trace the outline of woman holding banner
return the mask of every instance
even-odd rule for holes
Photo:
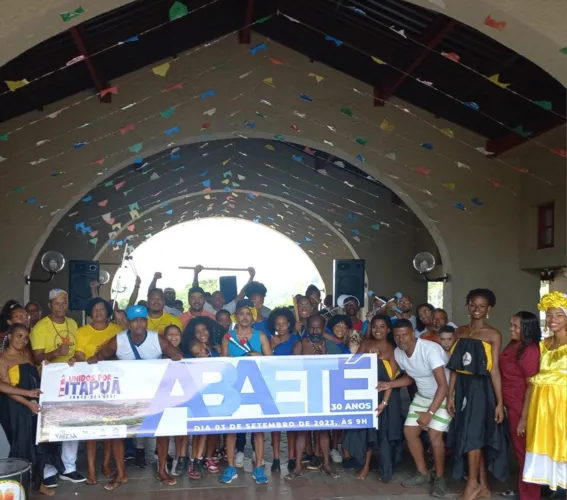
[[[274,356],[285,356],[292,355],[295,344],[300,341],[299,336],[294,334],[295,322],[295,314],[287,307],[275,308],[270,315],[267,321],[268,328],[272,335],[270,343]],[[272,432],[273,460],[271,470],[272,473],[281,472],[280,455],[281,432]],[[287,431],[288,449],[288,470],[296,467],[295,451],[296,433]]]
[[[111,305],[105,300],[99,297],[95,297],[89,301],[85,309],[86,315],[92,319],[91,323],[79,328],[76,333],[76,337],[77,341],[74,355],[68,362],[71,367],[76,362],[82,362],[93,356],[109,340],[123,330],[119,325],[110,322],[113,312]],[[91,485],[97,484],[96,477],[96,464],[97,440],[90,440],[86,442],[86,449],[88,468],[86,484]],[[109,440],[103,440],[103,460],[102,473],[107,478],[114,477],[110,469],[111,443]]]
[[[252,356],[271,355],[272,351],[269,340],[265,334],[259,330],[254,329],[252,325],[256,320],[257,311],[253,301],[244,299],[239,301],[236,305],[236,311],[232,321],[237,324],[235,329],[226,334],[222,341],[221,351],[223,357],[233,357]],[[236,434],[226,434],[226,448],[228,464],[220,480],[221,483],[229,484],[238,477],[235,462]],[[263,464],[264,442],[264,433],[253,433],[255,448],[256,460],[253,477],[257,484],[267,484],[268,480],[264,472]]]

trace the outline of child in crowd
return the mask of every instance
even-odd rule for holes
[[[455,328],[449,325],[442,327],[439,331],[439,342],[442,347],[449,356],[451,349],[455,342]]]
[[[174,440],[175,442],[175,459],[172,464],[171,471],[172,475],[176,476],[180,476],[187,473],[189,465],[189,460],[187,455],[189,442],[189,435],[183,436],[175,436]],[[175,347],[179,347],[181,342],[182,333],[178,326],[171,324],[164,329],[164,337]]]

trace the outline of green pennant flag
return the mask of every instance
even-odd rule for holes
[[[25,188],[25,186],[20,186],[15,188],[10,191],[12,193],[21,193]]]
[[[526,138],[533,134],[533,132],[531,131],[527,131],[522,127],[524,126],[520,125],[512,129],[512,131]]]
[[[561,47],[560,52],[563,54],[567,55],[567,46],[562,48]]]
[[[339,111],[345,115],[349,117],[353,117],[353,114],[351,109],[349,108],[343,108]]]
[[[274,14],[273,14],[266,16],[256,21],[256,24],[260,24],[264,23],[273,17]]]
[[[174,114],[175,110],[176,109],[172,107],[170,108],[165,110],[160,113],[161,116],[165,119],[169,118],[170,117]]]
[[[179,18],[186,16],[189,12],[187,6],[179,1],[175,1],[169,11],[169,20],[172,21]]]
[[[366,146],[369,142],[369,140],[363,138],[359,136],[359,137],[356,138],[356,143],[361,144],[359,145]]]
[[[8,141],[9,134],[7,133],[3,135],[0,135],[0,140],[3,141]]]
[[[552,103],[549,101],[534,101],[534,105],[535,104],[544,109],[550,111],[548,110],[552,110]]]
[[[78,7],[78,8],[72,11],[59,13],[63,21],[66,22],[79,16],[86,11],[82,7]]]
[[[284,141],[285,139],[283,135],[279,134],[278,134],[274,136],[274,140],[275,139],[279,141]]]

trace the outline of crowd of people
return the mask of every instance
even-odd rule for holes
[[[86,307],[87,324],[80,327],[68,314],[68,294],[60,289],[50,290],[47,316],[38,303],[7,302],[0,313],[3,352],[0,358],[0,423],[5,434],[5,456],[22,458],[32,462],[34,482],[41,493],[52,496],[59,480],[97,484],[97,441],[86,442],[87,477],[76,469],[79,441],[35,444],[41,367],[46,363],[95,363],[105,360],[134,360],[215,357],[318,355],[368,353],[378,357],[378,428],[286,432],[288,453],[285,480],[293,481],[310,469],[337,478],[335,463],[357,471],[357,477],[363,479],[375,468],[383,482],[391,481],[407,445],[416,471],[402,483],[405,488],[428,487],[433,497],[443,497],[447,491],[445,461],[451,456],[453,478],[466,480],[462,500],[474,500],[492,496],[488,472],[502,482],[509,476],[508,449],[511,442],[520,469],[517,490],[504,492],[504,496],[528,500],[539,500],[542,485],[556,491],[567,488],[567,295],[555,291],[544,296],[537,307],[546,314],[545,332],[541,333],[539,315],[522,310],[511,317],[509,341],[502,350],[503,335],[488,323],[491,310],[497,305],[494,293],[486,289],[472,289],[465,298],[470,321],[456,328],[445,311],[423,303],[414,309],[411,298],[404,296],[394,301],[372,296],[369,315],[361,319],[359,300],[353,296],[340,296],[340,309],[314,285],[293,299],[293,303],[270,310],[264,304],[267,292],[250,268],[250,279],[235,299],[227,303],[219,290],[209,296],[199,285],[199,266],[188,294],[189,309],[185,312],[173,289],[157,287],[162,274],[156,272],[145,299],[139,301],[140,280],[125,311],[98,296],[98,287],[93,283],[93,297]],[[148,442],[157,456],[157,478],[166,485],[175,485],[180,475],[199,480],[205,468],[208,474],[219,473],[221,461],[227,461],[219,482],[232,483],[243,466],[247,434],[162,437],[151,439],[103,440],[102,474],[109,479],[104,488],[111,491],[128,481],[126,465],[146,467]],[[251,434],[254,457],[253,478],[258,485],[269,482],[264,467],[265,433]],[[272,473],[281,472],[281,432],[271,432]],[[407,390],[412,401],[404,413],[403,392]]]

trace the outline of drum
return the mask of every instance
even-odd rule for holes
[[[0,499],[19,500],[29,500],[31,492],[31,463],[25,460],[14,458],[0,459]]]

